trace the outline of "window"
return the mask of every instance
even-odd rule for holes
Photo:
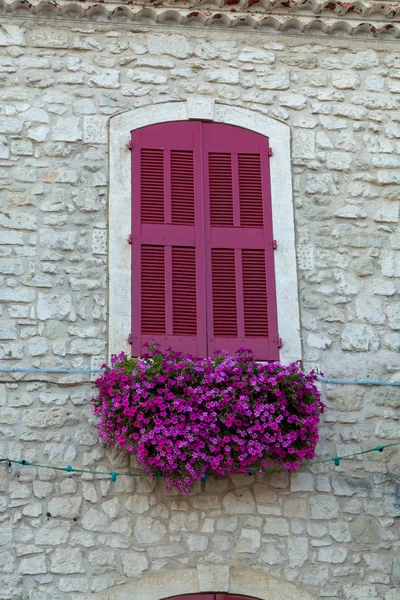
[[[130,338],[133,355],[139,355],[145,343],[155,341],[164,349],[170,347],[199,356],[206,356],[221,348],[233,352],[242,347],[251,348],[259,359],[274,360],[279,359],[274,268],[268,137],[227,124],[187,121],[158,124],[133,131],[131,141],[132,161],[132,330]]]
[[[139,290],[131,288],[132,272],[135,268],[132,262],[132,247],[127,240],[134,232],[132,225],[133,204],[132,199],[132,162],[133,154],[128,147],[128,143],[138,130],[142,132],[154,130],[150,126],[168,123],[175,127],[191,123],[207,125],[228,125],[236,133],[257,134],[254,138],[269,144],[273,151],[266,168],[261,171],[263,177],[270,175],[271,196],[269,219],[272,215],[274,237],[277,241],[277,248],[272,254],[275,266],[275,310],[271,303],[267,305],[269,318],[275,311],[275,327],[277,320],[279,336],[282,340],[279,356],[281,362],[288,363],[302,358],[301,348],[295,244],[290,152],[290,129],[288,125],[254,111],[239,107],[222,104],[207,96],[191,96],[185,101],[142,106],[111,117],[110,122],[110,156],[108,218],[109,288],[108,355],[124,351],[129,354],[132,346],[128,342],[128,337],[132,330],[132,309],[133,295]],[[209,305],[213,297],[209,295],[210,283],[206,276],[212,279],[211,250],[204,254],[203,283],[196,291],[196,324],[201,316],[198,312],[198,299],[201,292],[208,293],[208,305],[203,301],[203,320],[209,318],[214,307]],[[207,164],[202,147],[198,140],[181,152],[193,152],[193,160],[202,161],[202,170],[194,169],[194,177],[201,172],[204,183]],[[205,245],[215,227],[207,226],[203,215],[203,237]],[[172,246],[179,248],[195,248],[195,261],[197,250],[197,239],[195,245],[173,242]],[[195,340],[212,352],[212,339],[207,344],[203,333],[203,342],[198,335]],[[218,145],[217,152],[224,154],[233,153],[233,147],[223,148]],[[176,223],[182,233],[196,226]],[[171,320],[171,304],[163,303],[167,318]],[[201,193],[201,207],[206,207],[204,189]],[[253,342],[255,338],[249,336],[251,344],[243,344],[251,347],[259,354]],[[147,223],[146,226],[162,227],[164,223]],[[194,194],[200,193],[195,179],[193,183]],[[187,214],[183,217],[174,212],[174,219],[189,218]],[[269,278],[271,271],[267,271],[267,289],[269,294]],[[246,154],[244,146],[238,149],[238,154]],[[156,244],[164,251],[159,237]],[[225,232],[229,232],[229,226],[221,225]],[[245,310],[243,300],[238,313]],[[235,350],[239,344],[231,337]],[[172,265],[172,249],[170,258],[166,264]],[[188,338],[176,330],[176,336]],[[234,189],[238,194],[238,183],[237,178]],[[180,206],[176,196],[173,205]],[[175,250],[175,265],[179,256]],[[175,288],[179,287],[179,278],[175,282]],[[253,281],[258,282],[258,277],[251,277]],[[214,256],[214,273],[217,264]],[[257,228],[248,227],[253,233]],[[246,246],[241,250],[252,250]],[[236,251],[232,243],[230,249]],[[225,267],[223,274],[229,273]]]

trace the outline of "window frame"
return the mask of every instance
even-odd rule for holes
[[[171,121],[202,120],[238,126],[261,134],[269,138],[269,144],[272,150],[270,165],[273,229],[277,245],[274,256],[278,323],[278,334],[282,341],[279,361],[285,364],[302,359],[297,272],[290,152],[290,129],[288,125],[247,109],[220,104],[208,97],[191,97],[185,102],[172,102],[146,106],[116,115],[110,119],[109,188],[108,222],[109,242],[109,303],[108,355],[123,351],[130,353],[128,338],[131,328],[131,249],[128,239],[131,232],[131,198],[132,174],[129,141],[133,130],[153,124]]]

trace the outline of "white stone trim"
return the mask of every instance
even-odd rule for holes
[[[109,353],[130,352],[130,347],[127,341],[131,322],[131,261],[130,248],[127,239],[131,231],[131,166],[128,145],[131,130],[162,122],[200,119],[239,126],[267,136],[273,151],[271,159],[271,179],[274,237],[279,242],[275,255],[275,268],[278,314],[278,331],[283,343],[280,353],[280,362],[287,363],[301,359],[300,321],[298,299],[298,289],[295,246],[294,221],[290,153],[290,129],[288,125],[250,110],[216,103],[211,97],[192,96],[185,102],[171,102],[141,107],[112,117],[110,121],[110,182],[109,205],[109,268],[110,276],[109,299]]]
[[[249,567],[244,568],[236,567],[204,565],[198,565],[197,568],[187,568],[180,570],[155,573],[123,585],[114,587],[106,592],[90,595],[90,599],[95,600],[161,600],[179,595],[212,592],[227,593],[247,596],[261,600],[280,600],[284,599],[307,600],[315,600],[312,596],[296,588],[292,583],[283,582],[270,576],[261,569]],[[84,596],[81,600],[87,600]]]

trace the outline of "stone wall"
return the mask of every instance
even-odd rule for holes
[[[399,197],[400,149],[400,53],[393,43],[357,39],[272,35],[243,30],[167,29],[124,25],[3,19],[0,28],[0,152],[1,224],[0,355],[2,366],[77,369],[97,367],[105,360],[107,311],[107,122],[111,115],[139,106],[184,99],[192,93],[211,95],[220,102],[242,106],[286,122],[291,126],[300,300],[305,366],[319,366],[327,377],[399,380],[400,318],[399,284],[400,272]],[[185,498],[164,490],[162,481],[119,477],[113,484],[108,476],[77,475],[31,467],[0,467],[0,598],[18,600],[78,600],[159,570],[182,569],[203,565],[249,566],[308,592],[312,597],[351,600],[399,600],[400,569],[398,524],[394,518],[399,515],[399,462],[395,449],[344,462],[336,469],[328,463],[289,476],[286,472],[248,477],[212,478]],[[3,375],[0,399],[0,455],[10,458],[102,470],[129,469],[128,459],[103,448],[97,441],[89,400],[93,390],[84,375]],[[330,385],[323,390],[327,408],[321,427],[320,457],[349,453],[398,439],[400,394],[396,389]]]

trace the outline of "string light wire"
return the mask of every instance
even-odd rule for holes
[[[84,473],[96,475],[106,475],[110,476],[112,482],[115,482],[119,476],[126,477],[141,477],[152,476],[143,472],[128,473],[112,471],[97,471],[72,467],[71,465],[64,467],[34,463],[24,460],[16,460],[0,457],[0,463],[6,463],[10,468],[12,464],[26,467],[30,467],[50,469],[57,471],[61,471],[69,473]],[[340,456],[336,456],[328,458],[304,462],[300,465],[301,467],[333,462],[336,467],[339,467],[342,460],[346,460],[358,456],[374,452],[382,452],[387,448],[400,445],[400,440],[392,443],[384,445],[379,445],[366,450]],[[265,469],[255,469],[246,471],[248,475],[252,475],[256,473],[267,473],[272,471],[281,470],[283,466],[280,465]],[[158,471],[154,476],[157,478],[163,477],[162,472]],[[206,481],[209,475],[208,474],[203,477],[202,481]]]
[[[11,374],[15,373],[22,374],[34,374],[38,373],[43,374],[89,374],[102,373],[105,369],[47,369],[25,368],[9,368],[5,369],[0,369],[0,373]],[[350,380],[334,379],[322,377],[318,377],[317,380],[322,383],[345,385],[356,385],[377,386],[400,387],[400,381],[392,382],[386,382],[371,380]],[[54,384],[58,382],[50,382]]]
[[[114,471],[95,471],[87,469],[75,468],[70,465],[63,467],[33,463],[25,460],[16,460],[0,457],[0,463],[6,463],[11,467],[12,463],[21,466],[26,466],[49,469],[71,473],[85,473],[95,475],[110,475],[112,483],[116,481],[118,476],[135,477],[151,476],[146,473],[122,473]],[[45,369],[23,368],[11,368],[7,369],[0,369],[0,373],[24,373],[28,374],[37,373],[62,374],[85,374],[102,373],[104,369]],[[303,462],[300,466],[310,466],[312,465],[333,462],[336,467],[339,467],[341,461],[372,452],[382,452],[384,449],[400,445],[400,440],[393,443],[379,446],[366,450],[355,453],[316,460]],[[400,382],[386,382],[363,380],[341,380],[318,377],[318,381],[322,383],[346,385],[356,385],[377,386],[400,387]],[[257,472],[265,473],[282,469],[284,466],[277,466],[264,469],[249,470],[247,474],[252,475]],[[163,473],[159,472],[154,476],[159,477],[163,477]],[[205,475],[201,481],[206,481],[209,475]]]

